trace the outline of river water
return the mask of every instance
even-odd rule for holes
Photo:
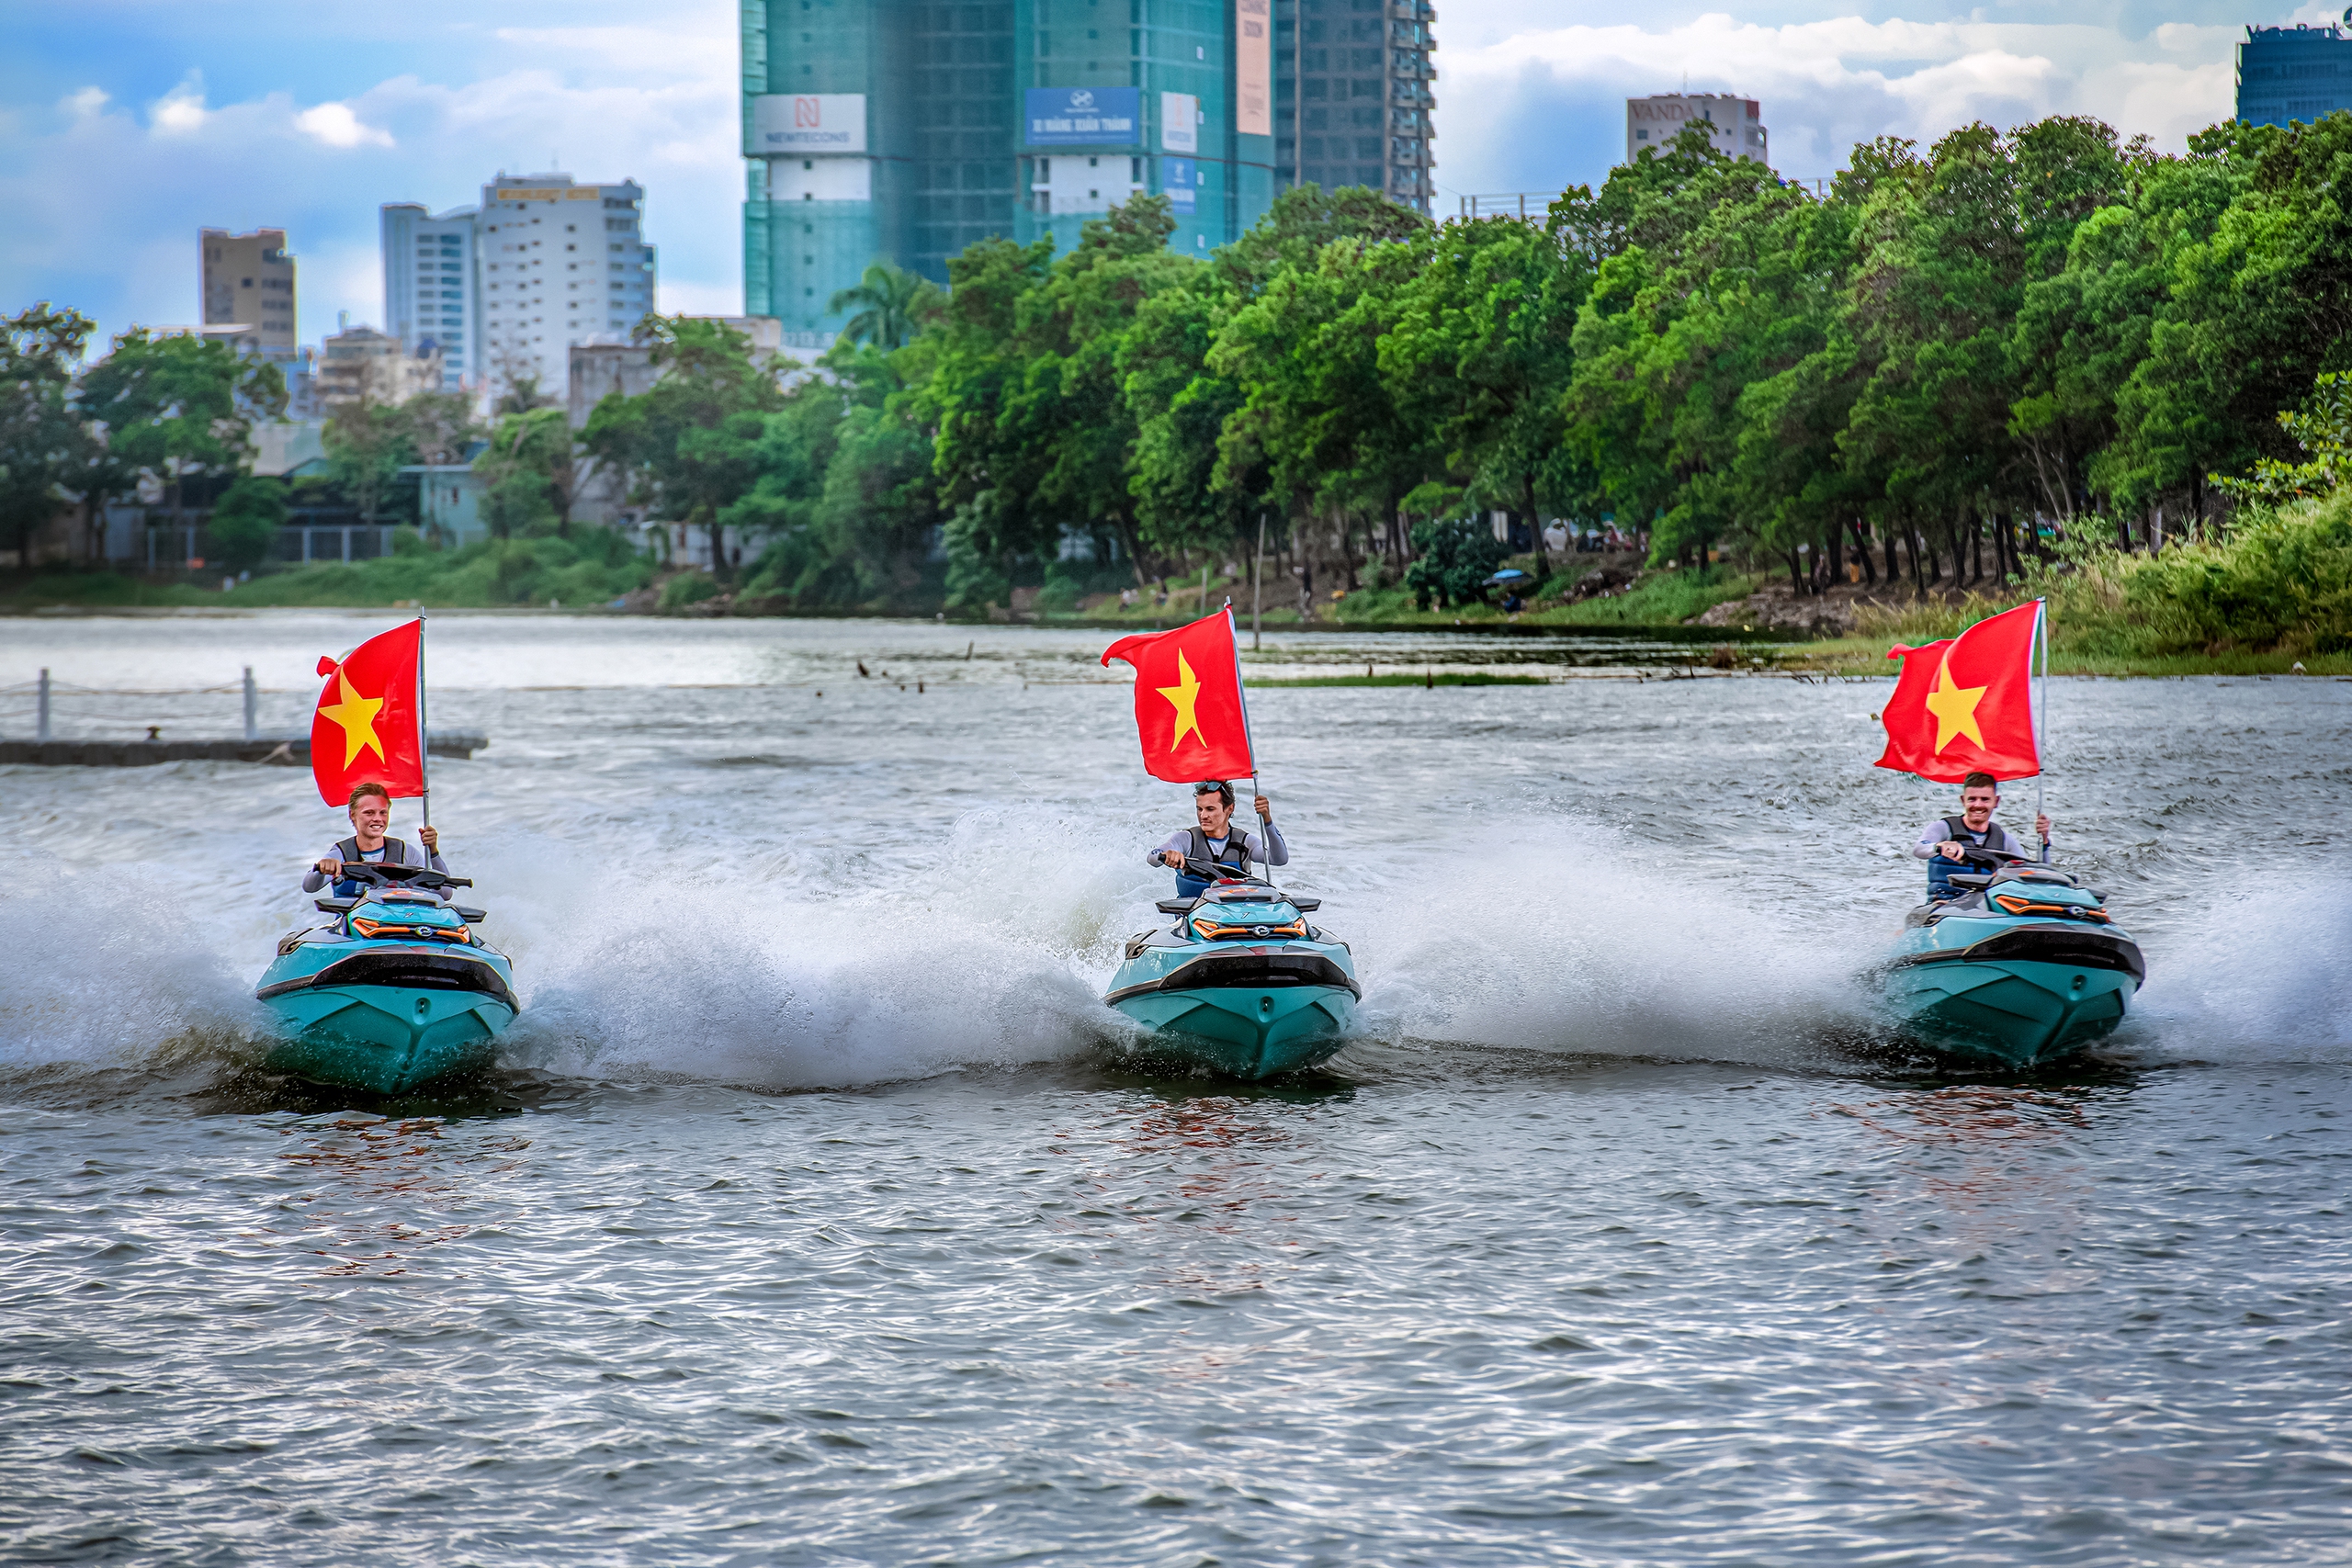
[[[300,771],[201,762],[128,771],[0,769],[0,1561],[187,1563],[2303,1563],[2352,1561],[2351,900],[2345,879],[2352,683],[2312,679],[2052,682],[2050,805],[2063,857],[2104,888],[2150,962],[2132,1020],[2093,1060],[2038,1077],[1956,1079],[1877,1050],[1858,970],[1890,941],[1920,878],[1904,847],[1949,793],[1871,768],[1886,682],[1652,678],[1684,665],[1671,645],[1348,633],[1271,635],[1254,672],[1548,667],[1549,686],[1261,688],[1251,706],[1293,871],[1366,976],[1366,1035],[1318,1076],[1262,1089],[1145,1075],[1094,998],[1165,882],[1142,859],[1190,801],[1138,772],[1123,673],[1096,668],[1103,634],[866,622],[708,622],[453,615],[431,622],[434,722],[492,736],[473,760],[435,765],[435,817],[526,1002],[495,1077],[393,1104],[356,1104],[262,1077],[253,986],[277,934],[307,920],[296,879],[341,829]],[[387,618],[293,615],[0,620],[0,734],[28,733],[24,681],[54,671],[60,734],[231,734],[240,667],[254,667],[266,728],[306,726],[314,665]]]

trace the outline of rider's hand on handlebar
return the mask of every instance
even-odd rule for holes
[[[1185,868],[1185,857],[1178,851],[1163,851],[1160,856],[1162,863],[1169,867],[1181,871]]]
[[[1945,840],[1937,845],[1937,852],[1942,859],[1958,862],[1963,859],[1966,852],[1963,846],[1955,840]]]
[[[337,854],[322,857],[315,864],[315,869],[322,874],[332,879],[341,876],[341,860]]]

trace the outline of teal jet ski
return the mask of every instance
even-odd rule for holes
[[[445,903],[440,889],[470,886],[472,883],[423,866],[345,862],[338,880],[361,884],[356,897],[318,898],[316,906],[331,921],[284,937],[254,995],[277,1016],[278,1039],[263,1063],[266,1071],[375,1094],[395,1094],[453,1073],[487,1067],[493,1059],[495,1039],[517,1013],[510,962],[471,929],[485,918],[482,910]]]
[[[2012,1068],[2052,1063],[2113,1032],[2146,975],[2143,954],[2130,935],[2113,924],[2102,896],[2060,870],[1996,850],[1973,848],[1964,858],[1984,870],[1949,875],[1962,896],[1911,910],[1902,938],[1884,965],[1884,996],[1899,1025],[1910,1037],[1962,1061]]]
[[[1219,1074],[1254,1081],[1305,1069],[1325,1061],[1345,1044],[1362,992],[1348,945],[1308,923],[1320,900],[1284,895],[1272,885],[1227,866],[1194,859],[1186,862],[1186,874],[1211,884],[1198,897],[1159,901],[1158,910],[1175,919],[1172,926],[1140,933],[1129,942],[1104,1000],[1148,1032],[1146,1052]]]

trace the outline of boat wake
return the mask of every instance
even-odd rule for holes
[[[525,1010],[501,1042],[504,1065],[572,1077],[738,1083],[781,1089],[849,1086],[1098,1055],[1127,1034],[1099,997],[1125,937],[1152,924],[1166,885],[1114,830],[1007,879],[1000,824],[975,820],[929,853],[890,870],[819,856],[770,869],[579,856],[560,841],[517,837],[470,866],[492,914],[483,932],[514,957]],[[1893,904],[1796,903],[1724,870],[1695,872],[1668,851],[1569,818],[1532,817],[1354,858],[1316,855],[1283,882],[1328,899],[1321,918],[1351,944],[1366,984],[1361,1024],[1384,1055],[1453,1046],[1807,1067],[1856,1065],[1855,1048],[1878,1038],[1874,996],[1860,974],[1888,942]],[[0,998],[0,1074],[18,1084],[82,1073],[243,1071],[266,1050],[267,1018],[250,995],[277,935],[310,915],[276,874],[229,868],[192,891],[182,869],[115,864],[99,872],[19,862],[0,921],[13,977]],[[2110,1048],[2133,1060],[2341,1061],[2352,1057],[2351,891],[2313,880],[2168,922],[2118,908],[2148,953],[2151,980]]]

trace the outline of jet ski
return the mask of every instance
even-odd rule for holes
[[[265,1071],[381,1095],[401,1092],[449,1074],[490,1066],[495,1039],[517,1013],[510,962],[472,930],[486,917],[482,910],[443,902],[439,892],[472,883],[423,866],[345,862],[338,880],[362,884],[357,897],[318,898],[328,923],[286,935],[254,994],[278,1020],[278,1040],[263,1062]]]
[[[1197,897],[1159,901],[1158,910],[1175,919],[1172,926],[1142,932],[1129,941],[1104,1000],[1149,1032],[1145,1051],[1216,1073],[1254,1081],[1314,1066],[1338,1052],[1351,1032],[1361,991],[1349,946],[1308,922],[1320,900],[1294,897],[1232,867],[1192,858],[1185,874],[1211,885]]]
[[[2058,1060],[2115,1030],[2146,975],[2143,954],[2130,935],[2113,924],[2103,896],[2061,870],[2000,851],[1975,847],[1964,858],[1983,871],[1950,874],[1949,882],[1965,890],[1957,898],[1912,909],[1903,935],[1883,967],[1886,1001],[1905,1033],[1956,1059],[2005,1067],[2027,1067]]]

